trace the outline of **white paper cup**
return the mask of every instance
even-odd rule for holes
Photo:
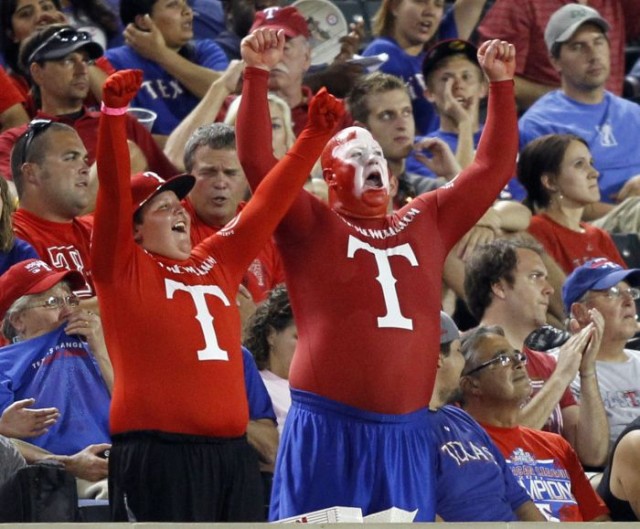
[[[157,117],[157,113],[148,109],[140,107],[131,107],[127,109],[127,113],[134,118],[148,130],[151,132],[154,123]]]

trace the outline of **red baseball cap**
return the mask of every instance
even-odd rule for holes
[[[138,173],[131,178],[131,190],[134,213],[148,201],[159,193],[166,191],[173,191],[181,201],[189,192],[195,183],[195,177],[189,174],[181,174],[165,180],[155,173],[148,171],[142,173]]]
[[[0,319],[4,318],[7,311],[16,300],[26,295],[42,293],[64,280],[68,281],[72,290],[78,290],[85,285],[85,281],[81,273],[77,271],[53,269],[46,263],[38,259],[29,259],[15,264],[0,276]]]
[[[285,36],[291,38],[296,37],[301,35],[308,39],[311,37],[307,22],[298,9],[292,6],[284,7],[270,7],[256,13],[250,32],[258,28],[265,28],[279,30],[281,29],[285,31]]]

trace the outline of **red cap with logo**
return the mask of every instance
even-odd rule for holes
[[[7,311],[16,300],[26,295],[43,293],[64,280],[68,281],[72,290],[80,290],[85,284],[83,276],[77,271],[53,269],[46,263],[38,259],[29,259],[15,264],[0,276],[0,320],[4,317]]]
[[[265,28],[278,30],[283,29],[286,37],[294,38],[301,35],[308,39],[311,37],[307,21],[297,8],[290,6],[284,7],[270,7],[256,13],[255,19],[250,32],[258,28]]]
[[[189,174],[183,174],[175,176],[165,181],[160,176],[153,172],[147,171],[148,172],[138,173],[131,178],[131,190],[134,213],[148,201],[158,194],[164,191],[173,191],[181,201],[189,192],[195,183],[195,177]]]

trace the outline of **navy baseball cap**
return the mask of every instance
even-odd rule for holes
[[[442,311],[440,313],[441,330],[440,339],[440,344],[449,343],[457,339],[460,339],[460,333],[455,323],[449,315]]]
[[[567,277],[562,288],[562,296],[565,309],[569,314],[572,304],[580,299],[590,290],[606,290],[616,285],[622,281],[626,281],[636,287],[640,282],[640,269],[626,269],[604,258],[598,258],[589,261],[578,267]]]
[[[447,39],[436,43],[427,51],[422,64],[422,71],[425,81],[429,74],[435,70],[439,63],[445,58],[456,55],[461,55],[465,57],[474,64],[479,66],[477,55],[477,48],[471,43],[461,39]]]

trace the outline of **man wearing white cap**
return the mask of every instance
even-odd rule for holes
[[[572,133],[586,140],[593,157],[595,167],[600,173],[599,185],[603,202],[587,210],[588,218],[598,218],[612,209],[614,204],[630,196],[640,195],[640,151],[637,147],[636,137],[640,126],[640,106],[622,98],[606,90],[606,83],[610,75],[611,51],[609,36],[610,24],[593,8],[579,4],[567,4],[553,14],[545,30],[545,42],[553,65],[560,75],[561,89],[552,91],[541,98],[520,118],[519,124],[521,149],[530,141],[542,135],[553,133]]]

